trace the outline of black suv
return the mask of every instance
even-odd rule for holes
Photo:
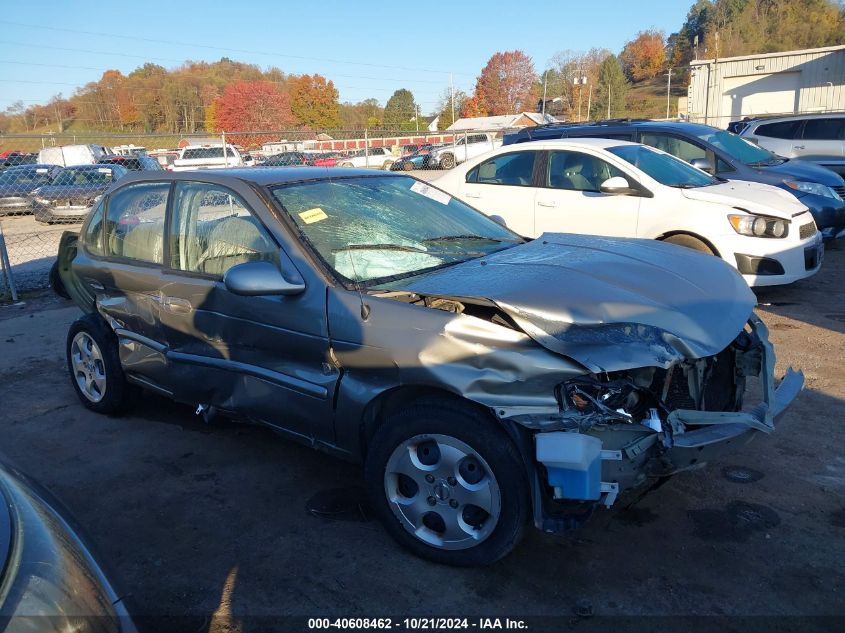
[[[504,137],[503,145],[530,141],[563,138],[596,137],[638,142],[663,150],[719,177],[735,180],[745,180],[778,186],[799,198],[808,207],[825,239],[845,236],[845,180],[834,172],[809,162],[781,157],[751,143],[727,131],[697,123],[620,119],[578,124],[553,124],[524,129]]]

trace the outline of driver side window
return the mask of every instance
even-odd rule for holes
[[[251,261],[271,261],[278,264],[278,247],[258,219],[254,217],[237,194],[221,186],[194,182],[179,182],[176,188],[170,231],[171,268],[221,277],[232,266]]]
[[[688,163],[695,159],[706,159],[707,157],[705,149],[686,140],[666,134],[656,133],[642,133],[640,136],[641,143],[661,150],[683,160]]]

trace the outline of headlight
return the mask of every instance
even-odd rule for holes
[[[818,183],[801,181],[784,181],[784,184],[788,187],[801,193],[812,194],[839,200],[843,199],[830,187]]]
[[[53,201],[49,199],[39,197],[35,197],[36,202],[37,202],[44,205],[52,205],[54,201]]]
[[[783,238],[788,235],[789,221],[777,218],[757,215],[746,215],[732,214],[727,216],[730,223],[736,232],[741,235],[754,237]]]

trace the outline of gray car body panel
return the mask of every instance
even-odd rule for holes
[[[538,343],[555,352],[572,358],[594,373],[654,365],[665,368],[683,358],[698,358],[718,353],[734,339],[750,315],[756,299],[740,275],[720,260],[674,245],[646,240],[563,234],[545,234],[533,241],[449,268],[384,286],[427,295],[463,298],[481,297],[493,301]]]

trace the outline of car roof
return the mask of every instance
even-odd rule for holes
[[[407,174],[379,170],[329,167],[295,166],[297,167],[258,167],[190,170],[175,172],[162,171],[150,172],[133,172],[121,179],[120,184],[145,180],[168,181],[200,181],[225,185],[237,181],[263,186],[268,186],[314,180],[330,180],[342,178],[361,177],[408,177]]]
[[[807,120],[819,118],[845,118],[845,112],[830,112],[826,113],[814,113],[783,115],[763,115],[753,118],[746,122],[749,126],[775,122],[801,120]]]
[[[704,124],[681,121],[626,120],[622,118],[621,120],[611,120],[579,123],[551,124],[529,128],[525,128],[524,132],[529,135],[535,132],[542,134],[545,130],[556,130],[564,131],[586,129],[593,131],[599,128],[603,128],[616,130],[634,128],[664,128],[696,134],[715,128]]]
[[[5,172],[20,171],[27,171],[41,169],[56,169],[61,167],[57,165],[51,164],[30,163],[32,164],[15,165],[10,167],[5,170]]]
[[[531,143],[530,147],[534,149],[551,149],[570,146],[591,147],[601,149],[623,145],[639,145],[635,142],[599,137],[589,137],[583,138],[580,137],[576,138],[546,139],[540,138]],[[513,145],[503,146],[503,149],[511,148],[510,152],[515,150]]]

